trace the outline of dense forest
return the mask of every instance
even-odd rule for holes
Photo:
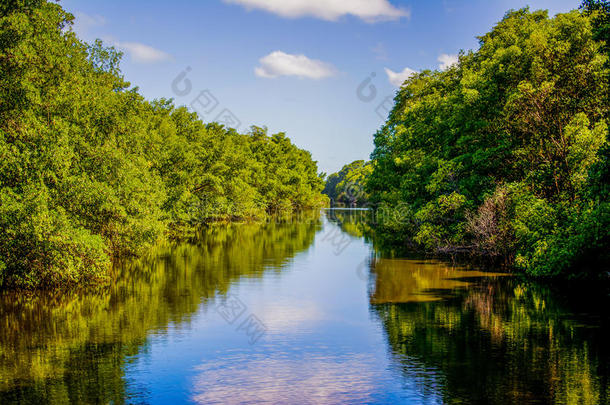
[[[376,206],[402,207],[401,222],[385,215],[377,233],[403,246],[439,253],[480,255],[495,258],[535,276],[570,276],[607,277],[610,263],[610,228],[608,116],[609,112],[608,85],[609,66],[608,51],[610,5],[607,1],[585,1],[580,9],[550,18],[546,12],[523,9],[509,12],[491,31],[479,38],[480,46],[477,50],[461,53],[458,63],[444,71],[423,71],[409,78],[396,94],[394,106],[385,124],[376,134],[372,173],[366,185],[372,202]]]
[[[344,166],[338,173],[333,173],[327,177],[323,193],[329,197],[332,206],[353,207],[366,207],[368,204],[368,195],[366,191],[366,183],[368,178],[372,172],[372,167],[371,162],[366,162],[362,160],[358,160]]]
[[[217,220],[260,219],[268,215],[324,206],[328,201],[321,193],[324,183],[309,152],[299,149],[282,133],[270,135],[265,128],[253,127],[250,133],[242,134],[215,123],[205,124],[185,108],[174,106],[171,100],[148,101],[123,78],[119,66],[122,53],[98,41],[90,45],[78,39],[72,29],[74,17],[55,3],[41,0],[14,0],[0,4],[0,230],[0,286],[34,288],[102,281],[106,279],[113,257],[140,252],[173,230]]]

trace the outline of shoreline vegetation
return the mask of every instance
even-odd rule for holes
[[[160,241],[215,222],[256,221],[333,206],[369,207],[382,213],[370,228],[379,244],[435,254],[459,254],[489,258],[532,276],[564,278],[608,278],[610,269],[610,145],[608,141],[610,7],[607,0],[585,1],[580,9],[550,18],[545,11],[512,10],[488,33],[480,37],[479,50],[460,53],[459,62],[443,71],[421,71],[402,84],[386,122],[376,134],[371,162],[355,161],[325,180],[309,152],[296,147],[284,133],[269,134],[266,128],[254,126],[245,134],[217,123],[206,123],[170,99],[147,100],[123,76],[119,67],[122,54],[98,40],[91,45],[79,40],[71,28],[75,17],[49,0],[16,0],[0,5],[0,229],[0,289],[43,289],[108,283],[112,259],[139,255]]]
[[[342,208],[365,208],[369,207],[369,196],[365,189],[366,183],[372,172],[373,168],[370,162],[366,162],[363,160],[358,160],[344,166],[339,172],[330,174],[327,178],[323,193],[329,198],[331,207]]]
[[[386,122],[375,135],[370,174],[359,176],[363,161],[355,162],[330,176],[324,192],[332,199],[346,200],[355,195],[366,195],[367,206],[398,215],[380,215],[373,228],[378,244],[437,255],[463,255],[505,264],[532,277],[610,279],[610,145],[608,141],[610,2],[604,1],[585,1],[580,9],[550,18],[546,11],[512,10],[488,33],[479,37],[480,49],[459,54],[459,62],[443,71],[425,71],[415,74],[405,81],[395,96],[395,103]]]
[[[119,68],[121,53],[99,41],[89,45],[77,38],[71,27],[74,17],[54,2],[23,0],[4,3],[0,8],[0,227],[0,288],[32,289],[75,286],[107,282],[112,258],[138,255],[164,237],[167,232],[220,220],[259,220],[267,216],[327,206],[327,200],[321,193],[324,183],[310,153],[295,146],[284,133],[268,134],[266,128],[253,127],[245,135],[216,123],[204,124],[196,115],[166,99],[147,101],[123,77]]]

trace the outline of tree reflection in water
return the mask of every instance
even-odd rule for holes
[[[201,307],[205,310],[218,295],[226,294],[233,283],[243,277],[260,278],[267,272],[280,272],[294,255],[308,248],[322,224],[317,217],[309,220],[250,224],[214,225],[194,236],[190,243],[169,244],[157,248],[145,257],[116,267],[113,284],[109,290],[26,296],[15,293],[6,293],[0,296],[0,404],[21,401],[32,403],[110,403],[122,403],[129,400],[125,386],[124,369],[132,356],[146,350],[147,334],[164,333],[169,327],[180,328],[188,327],[190,319]]]
[[[393,360],[407,379],[420,378],[422,393],[436,391],[440,378],[443,403],[580,403],[591,404],[608,403],[609,353],[607,347],[609,340],[607,310],[608,306],[607,291],[591,291],[591,285],[582,293],[571,287],[569,297],[540,284],[494,275],[483,277],[477,272],[464,272],[439,263],[402,260],[381,259],[373,262],[371,275],[374,279],[370,294],[371,310],[381,321],[389,342]]]
[[[273,275],[266,298],[269,307],[278,307],[277,296],[292,297],[291,284],[277,283],[293,273],[318,302],[336,302],[336,297],[353,297],[347,310],[333,313],[332,309],[317,305],[320,320],[340,314],[340,322],[351,325],[354,335],[342,336],[342,331],[321,321],[304,325],[291,339],[298,339],[287,356],[271,342],[254,357],[249,350],[242,363],[239,356],[223,353],[214,361],[206,356],[196,376],[183,373],[174,377],[181,383],[191,378],[204,385],[218,375],[223,381],[194,395],[203,402],[213,397],[246,399],[253,391],[234,386],[235,379],[263,388],[276,388],[274,399],[290,398],[301,400],[304,386],[341,398],[354,398],[355,386],[360,387],[359,400],[413,397],[432,403],[609,403],[608,293],[599,286],[550,287],[505,274],[474,271],[437,261],[396,259],[375,247],[369,212],[340,211],[327,213],[330,228],[338,225],[354,244],[337,256],[325,240],[320,219],[254,224],[215,224],[186,242],[159,246],[146,257],[116,266],[113,285],[106,290],[27,296],[7,292],[0,296],[0,403],[124,403],[146,399],[154,385],[143,375],[144,386],[135,385],[131,367],[154,351],[152,335],[168,336],[173,329],[187,331],[200,320],[207,329],[209,319],[204,315],[241,280],[245,289]],[[346,277],[324,272],[346,263],[357,263],[359,254],[370,259],[363,273]],[[390,356],[389,369],[383,348],[376,352],[369,344],[375,336],[386,341]],[[295,370],[282,385],[275,384],[280,370]],[[333,344],[343,339],[356,345],[341,353]],[[172,356],[185,355],[183,347],[166,346]],[[312,255],[297,263],[296,255],[312,247]],[[295,375],[307,377],[310,385],[300,385]],[[351,312],[354,304],[361,305],[361,316]],[[317,263],[321,272],[311,272],[310,263]],[[360,278],[368,278],[368,296]],[[237,359],[225,369],[227,359]],[[322,342],[324,356],[318,356]],[[304,272],[288,272],[290,267]]]

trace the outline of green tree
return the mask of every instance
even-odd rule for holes
[[[386,123],[375,135],[375,149],[372,155],[374,169],[367,184],[373,203],[390,208],[403,204],[412,215],[410,220],[397,223],[390,218],[381,224],[381,232],[401,233],[403,242],[417,244],[424,249],[443,253],[462,252],[497,255],[535,275],[565,275],[582,270],[587,258],[591,269],[601,275],[608,244],[607,188],[608,112],[608,57],[595,32],[594,15],[574,11],[549,18],[546,12],[524,9],[510,12],[487,34],[481,37],[479,50],[461,54],[459,63],[446,71],[425,71],[407,80],[396,95],[395,104]],[[578,229],[579,234],[567,232]]]
[[[341,205],[349,207],[363,207],[368,205],[368,195],[366,191],[366,184],[373,169],[371,163],[361,160],[357,160],[343,167],[338,173],[334,173],[329,176],[324,187],[323,193],[328,196],[333,205]]]
[[[33,287],[73,285],[106,280],[112,258],[140,253],[163,237],[169,229],[175,231],[217,220],[261,219],[274,212],[286,213],[324,206],[325,200],[321,193],[323,182],[310,153],[298,148],[282,133],[269,136],[265,131],[242,134],[216,123],[205,124],[194,114],[168,100],[147,101],[123,78],[119,67],[121,53],[97,40],[92,45],[80,41],[71,28],[74,18],[57,4],[47,1],[13,1],[2,5],[0,21],[0,229],[0,286]]]

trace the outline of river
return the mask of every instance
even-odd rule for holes
[[[577,403],[588,404],[609,403],[610,347],[607,287],[574,283],[569,288],[533,282],[498,271],[492,272],[435,260],[399,258],[377,252],[368,234],[362,211],[325,211],[321,216],[297,221],[271,221],[261,224],[213,225],[184,242],[158,246],[143,258],[116,265],[112,286],[106,290],[66,293],[41,293],[30,296],[6,292],[0,296],[0,403],[203,403],[373,403]]]

